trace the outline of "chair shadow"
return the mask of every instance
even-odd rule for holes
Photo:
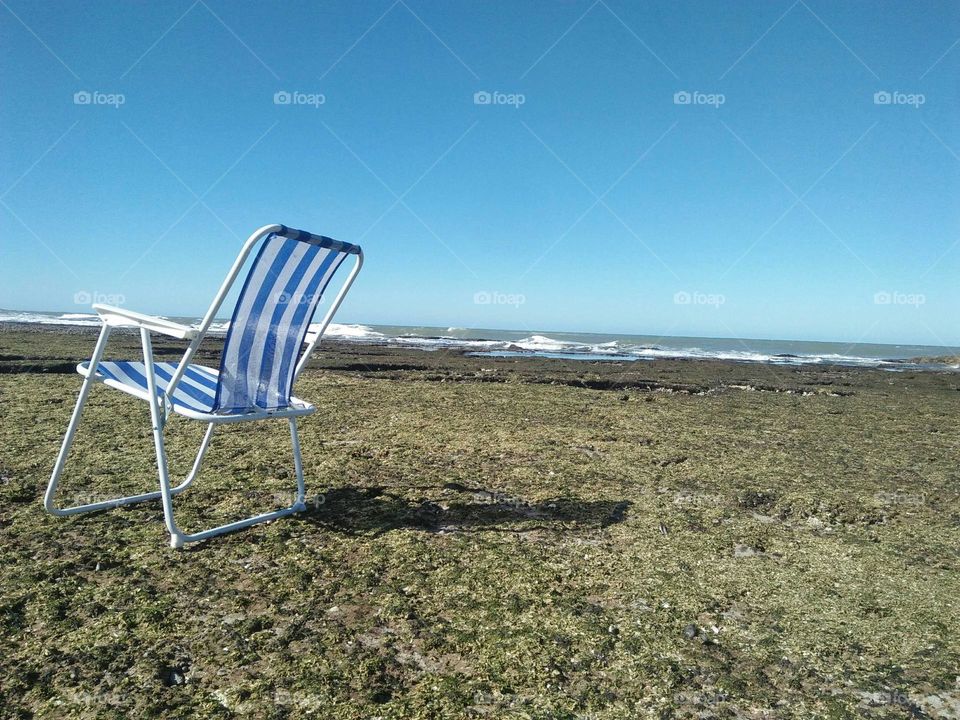
[[[522,533],[540,530],[600,529],[626,520],[631,501],[585,501],[568,498],[560,498],[534,503],[481,488],[471,488],[455,483],[448,483],[439,488],[435,486],[417,486],[408,489],[430,491],[431,496],[436,497],[439,489],[444,497],[437,500],[407,498],[381,487],[348,486],[329,490],[321,496],[307,499],[307,512],[296,515],[300,520],[346,534],[372,534],[376,536],[398,529],[416,529],[428,532],[459,532],[482,531]]]

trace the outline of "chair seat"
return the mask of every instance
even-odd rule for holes
[[[269,410],[258,408],[226,413],[213,411],[219,374],[216,370],[198,364],[189,364],[176,388],[172,400],[172,410],[182,415],[198,419],[225,418],[257,418],[265,416],[281,417],[308,414],[315,410],[312,405],[293,397],[288,407]],[[148,399],[148,393],[145,366],[143,362],[133,361],[100,361],[94,378],[98,381],[144,400]],[[178,367],[178,363],[164,362],[154,362],[158,396],[165,394],[169,382]],[[82,362],[77,367],[77,372],[84,376],[89,375],[89,362]]]

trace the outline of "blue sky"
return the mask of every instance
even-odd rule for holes
[[[40,3],[2,0],[0,21],[0,308],[79,311],[82,294],[118,295],[131,309],[173,315],[201,314],[246,235],[261,224],[281,222],[363,245],[368,262],[338,319],[350,322],[658,334],[960,344],[956,307],[960,306],[960,6],[952,2],[843,2],[772,0],[757,2],[431,2],[411,0],[303,4],[181,0],[162,3]],[[283,93],[300,93],[288,105],[274,102]]]

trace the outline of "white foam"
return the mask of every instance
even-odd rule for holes
[[[588,347],[583,344],[575,342],[558,340],[542,335],[533,335],[527,338],[524,338],[516,342],[515,345],[524,349],[557,352]]]
[[[384,339],[386,336],[365,325],[355,324],[346,324],[330,323],[325,333],[325,337],[347,340],[365,340],[369,341]],[[225,335],[229,329],[230,321],[211,322],[209,333],[216,335]],[[320,323],[312,323],[309,327],[308,332],[316,332],[320,328]]]
[[[889,369],[904,369],[917,366],[876,358],[830,353],[808,354],[771,354],[746,348],[742,350],[726,348],[706,349],[696,346],[676,347],[680,338],[668,339],[675,347],[664,347],[620,341],[594,342],[566,340],[535,334],[517,340],[497,339],[467,339],[449,334],[470,332],[461,328],[450,327],[442,337],[429,337],[413,334],[389,335],[362,324],[331,323],[325,334],[328,338],[344,342],[373,343],[408,347],[431,351],[445,349],[481,353],[498,353],[590,359],[687,359],[720,360],[781,365],[809,365],[832,364]],[[99,327],[99,317],[90,313],[47,313],[0,310],[0,322],[14,322]],[[211,334],[224,335],[229,327],[229,321],[213,322],[210,329]],[[957,364],[946,364],[932,367],[956,370],[960,368]],[[310,325],[311,332],[319,329],[319,324]]]
[[[78,320],[95,319],[99,316],[93,313],[66,313],[59,316],[60,319],[67,320]]]
[[[325,333],[325,337],[329,337],[341,339],[362,340],[379,340],[385,338],[385,335],[372,329],[368,326],[359,324],[346,324],[330,323]],[[319,330],[319,324],[314,323],[309,326],[311,331]]]
[[[54,314],[23,311],[0,311],[0,322],[9,322],[32,323],[51,325],[80,326],[89,326],[96,327],[100,326],[100,320],[95,314],[77,313]]]

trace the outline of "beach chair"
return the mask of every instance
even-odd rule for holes
[[[247,240],[199,326],[189,326],[107,305],[93,305],[103,324],[91,358],[76,368],[84,378],[79,396],[53,470],[43,503],[48,511],[59,517],[161,499],[165,521],[174,548],[305,510],[305,489],[296,418],[314,413],[316,407],[290,394],[293,386],[361,268],[363,259],[361,247],[276,224],[257,229]],[[194,481],[218,424],[285,418],[289,423],[297,485],[295,502],[290,506],[195,533],[184,533],[174,521],[173,499]],[[62,508],[54,507],[55,492],[86,400],[93,384],[100,383],[146,401],[149,406],[161,490]],[[164,444],[164,426],[172,412],[208,424],[190,473],[179,485],[171,487]],[[247,259],[259,244],[259,250],[251,265],[233,311],[217,370],[190,362],[207,333]],[[113,327],[139,328],[143,361],[104,361],[102,357]],[[344,260],[353,254],[356,261],[318,327],[309,325],[325,290]],[[154,362],[151,340],[153,333],[191,341],[179,363]]]

